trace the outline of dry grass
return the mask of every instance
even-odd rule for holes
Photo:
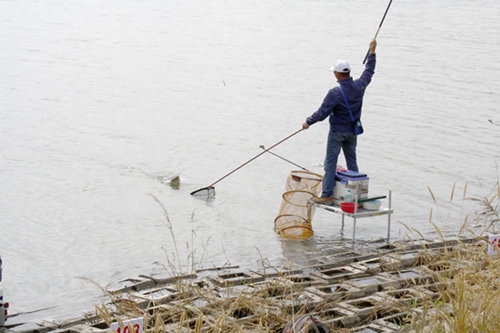
[[[427,298],[417,307],[408,309],[408,311],[419,310],[408,325],[416,332],[498,332],[500,325],[500,314],[497,309],[500,305],[500,259],[498,255],[489,255],[487,249],[488,241],[485,236],[481,245],[471,245],[463,244],[452,249],[430,254],[422,254],[420,258],[420,264],[438,273],[438,281],[440,288],[435,299]],[[488,233],[497,233],[499,218],[498,209],[499,205],[500,189],[498,181],[493,190],[488,195],[481,198],[467,197],[467,184],[463,191],[462,199],[477,202],[482,208],[475,221],[475,225],[482,225],[483,229],[479,233],[479,238]],[[465,216],[458,235],[466,233],[473,235],[477,234],[468,228],[469,215]],[[443,241],[444,237],[433,219],[432,209],[429,220]],[[455,184],[450,197],[450,203],[454,200]],[[437,204],[435,196],[429,188],[433,201]]]
[[[413,318],[411,324],[419,332],[497,332],[500,324],[500,315],[497,310],[500,303],[500,261],[498,256],[493,257],[487,254],[485,242],[478,246],[463,245],[436,255],[427,262],[422,262],[430,269],[439,273],[437,282],[441,285],[436,296],[425,299],[420,309],[420,313]]]
[[[222,333],[241,332],[280,333],[288,321],[299,314],[313,314],[328,325],[334,332],[356,332],[355,328],[346,328],[345,323],[335,322],[335,309],[339,309],[340,303],[353,297],[349,292],[340,297],[314,297],[308,292],[307,285],[291,279],[279,272],[275,272],[263,261],[263,269],[275,277],[257,282],[249,281],[233,284],[221,285],[209,280],[178,279],[168,288],[176,292],[163,299],[138,302],[132,293],[115,295],[106,291],[110,299],[109,304],[96,306],[96,314],[109,326],[112,321],[121,321],[125,318],[144,317],[147,332],[189,332]],[[422,268],[422,274],[433,278],[424,282],[409,281],[406,289],[393,290],[389,287],[384,291],[393,293],[398,297],[387,295],[373,302],[373,312],[362,320],[358,326],[367,325],[383,318],[401,332],[434,332],[477,333],[499,332],[500,322],[500,255],[487,255],[487,238],[480,242],[466,243],[459,242],[434,250],[422,241],[414,240],[408,235],[410,243],[421,244],[415,266]],[[497,182],[494,194],[489,198],[471,199],[463,192],[462,199],[476,201],[485,209],[481,216],[486,227],[480,234],[495,228],[498,221],[498,202],[500,188]],[[381,266],[382,270],[391,273],[398,273],[401,268],[396,265]],[[445,239],[434,219],[431,211],[430,220],[440,238]],[[460,232],[469,232],[467,216],[461,224]],[[172,267],[170,271],[180,273],[180,268]],[[415,232],[424,238],[417,230],[407,227],[409,231]],[[455,185],[449,200],[454,200]],[[432,197],[435,203],[437,199],[429,188]],[[170,226],[167,211],[163,209],[165,215]]]

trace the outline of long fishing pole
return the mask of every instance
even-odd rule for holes
[[[234,169],[230,172],[219,179],[208,186],[203,188],[201,188],[190,193],[192,195],[202,195],[204,192],[211,196],[214,192],[214,185],[230,175],[241,168],[273,148],[297,134],[303,130],[304,129],[299,129],[301,130],[296,131],[280,141],[276,143],[269,148],[260,153],[241,165]]]
[[[391,5],[392,1],[393,0],[390,0],[389,4],[388,5],[381,21],[378,28],[376,33],[373,39],[375,40],[376,39],[384,21],[387,14]],[[371,48],[369,48],[363,61],[363,63],[364,65],[369,55],[370,49]]]
[[[305,168],[283,157],[278,155],[273,152],[269,151],[271,150],[266,150],[264,145],[260,145],[260,149],[261,148],[267,152],[291,164],[296,166],[305,171],[310,171]]]

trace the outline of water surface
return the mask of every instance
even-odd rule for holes
[[[260,145],[268,147],[298,130],[305,118],[317,109],[326,93],[336,83],[328,69],[337,58],[350,59],[355,77],[363,71],[362,61],[387,5],[387,1],[187,1],[3,1],[0,16],[1,41],[0,174],[0,254],[4,261],[3,286],[13,312],[27,312],[49,306],[54,309],[30,315],[47,318],[63,312],[90,310],[100,292],[88,279],[102,285],[146,272],[178,259],[183,267],[238,265],[243,269],[259,267],[263,259],[276,266],[288,261],[316,260],[347,251],[362,251],[380,245],[387,232],[385,218],[358,220],[357,243],[351,245],[352,226],[348,222],[342,232],[339,216],[318,209],[313,219],[314,237],[304,242],[287,242],[274,235],[273,226],[288,175],[295,167],[270,155],[261,156],[216,185],[216,199],[206,201],[189,196],[190,191],[207,186],[262,151]],[[500,31],[500,2],[492,0],[450,1],[394,1],[378,37],[378,62],[375,76],[366,93],[363,119],[365,132],[359,139],[359,168],[370,176],[370,193],[385,194],[392,190],[394,212],[391,231],[392,241],[407,239],[411,227],[430,237],[437,237],[429,218],[432,207],[432,221],[450,235],[456,235],[467,215],[475,216],[479,206],[461,197],[490,195],[498,178],[499,127],[488,122],[488,118],[500,123],[498,111]],[[273,150],[278,154],[320,174],[329,124],[324,121],[288,140]],[[167,180],[180,174],[181,184],[178,190],[170,187]],[[167,219],[155,197],[169,213]]]

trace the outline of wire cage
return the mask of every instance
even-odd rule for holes
[[[315,210],[315,206],[309,202],[311,198],[317,196],[321,193],[321,187],[323,176],[318,174],[307,171],[291,171],[286,183],[286,192],[283,193],[282,198],[283,198],[278,215],[274,220],[276,232],[283,237],[295,239],[305,239],[309,238],[313,235],[312,224],[312,220]]]

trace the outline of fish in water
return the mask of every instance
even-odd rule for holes
[[[170,179],[169,184],[171,187],[176,189],[180,187],[180,179],[179,175],[176,176]]]
[[[169,184],[168,185],[177,190],[180,186],[180,176],[178,175],[172,176],[174,177],[161,174],[155,174],[151,175],[146,173],[142,173],[148,177],[154,179],[165,185]]]

